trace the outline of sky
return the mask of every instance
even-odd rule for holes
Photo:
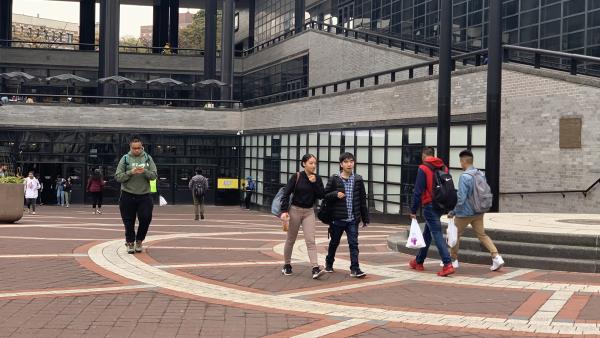
[[[71,22],[75,23],[79,23],[79,2],[54,1],[42,0],[19,0],[13,2],[13,13],[35,16],[39,16],[45,18]],[[140,33],[140,26],[147,25],[152,25],[152,6],[144,6],[121,5],[120,36],[130,36],[139,37]],[[99,22],[99,4],[97,4],[96,15],[96,21]],[[189,10],[181,8],[179,12],[186,12]],[[198,10],[189,9],[193,14]]]

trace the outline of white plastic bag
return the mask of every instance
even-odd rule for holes
[[[419,249],[424,247],[426,246],[422,233],[421,229],[416,219],[412,219],[409,236],[406,245],[407,248],[415,249]]]
[[[448,220],[447,237],[447,245],[452,248],[453,247],[457,244],[458,238],[458,231],[453,218]]]
[[[161,195],[160,197],[159,195],[159,205],[162,206],[166,206],[168,204],[165,198]]]

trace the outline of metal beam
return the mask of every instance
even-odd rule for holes
[[[12,14],[13,0],[0,0],[0,40],[12,40]],[[0,41],[0,46],[6,47],[10,47],[10,42],[6,41]]]
[[[486,112],[486,177],[494,197],[491,211],[497,212],[499,208],[500,163],[501,116],[501,92],[502,70],[502,43],[501,39],[502,31],[502,5],[501,1],[490,1],[489,12],[488,58],[487,89]]]
[[[179,18],[180,0],[170,0],[170,6],[169,11],[170,15],[169,30],[169,41],[171,48],[179,48]]]
[[[441,28],[440,26],[439,70],[438,89],[438,114],[437,139],[438,157],[442,159],[448,166],[449,162],[450,138],[451,106],[451,71],[452,67],[451,63],[452,23],[452,0],[443,0],[440,15]]]
[[[100,36],[99,59],[99,78],[111,76],[119,74],[119,27],[120,5],[120,0],[101,0],[100,11]],[[118,92],[118,88],[116,84],[108,83],[100,86],[101,95],[106,96],[117,96]]]
[[[233,88],[233,77],[234,71],[233,67],[234,47],[234,26],[235,4],[234,0],[223,0],[223,18],[221,57],[221,81],[228,84],[221,89],[221,99],[226,100],[232,100]]]
[[[295,32],[297,33],[302,31],[304,27],[305,17],[305,0],[295,0]]]
[[[79,49],[82,50],[94,50],[95,38],[95,13],[96,11],[95,0],[80,0],[80,21],[79,33],[80,35],[79,40],[80,44]]]
[[[204,49],[205,53],[204,60],[204,71],[205,79],[215,79],[216,75],[216,36],[217,14],[217,0],[208,0],[207,6],[205,12],[205,44]]]

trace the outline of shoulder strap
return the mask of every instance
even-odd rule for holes
[[[300,174],[300,172],[297,172],[296,174],[296,178],[294,186],[293,193],[295,194],[296,187],[299,180]]]

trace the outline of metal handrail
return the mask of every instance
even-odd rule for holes
[[[600,57],[596,57],[585,55],[561,52],[559,51],[546,50],[512,45],[503,45],[504,51],[504,59],[510,62],[509,53],[511,50],[521,52],[532,53],[534,57],[533,65],[537,70],[543,66],[554,69],[564,70],[564,68],[558,67],[549,67],[542,64],[541,60],[542,56],[553,57],[570,60],[570,75],[577,75],[578,71],[578,64],[581,63],[586,62],[600,65]]]
[[[537,191],[515,192],[502,192],[499,194],[504,195],[520,195],[523,199],[524,195],[533,194],[561,194],[564,199],[567,193],[581,193],[586,197],[588,196],[587,195],[596,185],[600,184],[600,178],[599,178],[586,189],[584,190],[567,190],[545,191]]]

